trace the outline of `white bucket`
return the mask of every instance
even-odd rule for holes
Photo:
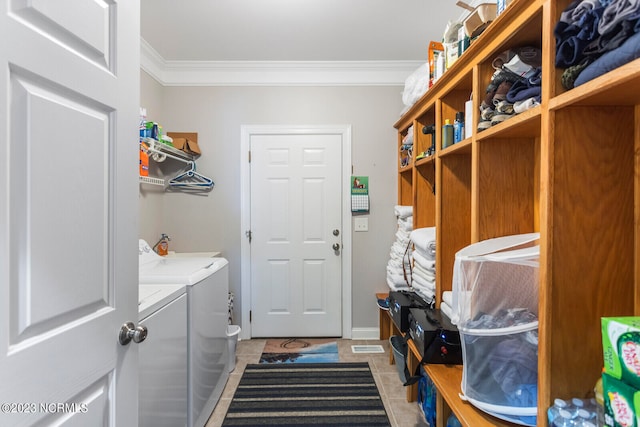
[[[241,331],[240,326],[236,325],[228,325],[227,328],[226,333],[228,341],[229,359],[229,372],[231,372],[235,369],[236,363],[236,351],[238,336]]]

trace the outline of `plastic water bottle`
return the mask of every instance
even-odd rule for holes
[[[558,418],[560,410],[567,410],[569,405],[565,400],[558,398],[554,399],[554,405],[549,408],[547,412],[548,418],[548,423],[550,426],[554,425],[555,418]]]
[[[571,402],[572,410],[573,414],[574,412],[574,416],[577,416],[579,411],[585,409],[585,404],[584,400],[577,398],[572,398]]]
[[[565,409],[561,409],[559,412],[558,416],[554,419],[552,426],[555,427],[574,427],[574,423],[572,417],[573,419],[571,412],[570,412]]]
[[[464,129],[465,125],[464,120],[464,112],[457,112],[455,116],[454,125],[454,143],[458,143],[464,139],[464,133],[465,135]]]
[[[578,417],[573,420],[573,422],[572,426],[579,427],[595,427],[595,418],[592,420],[581,415],[578,416]],[[591,415],[587,412],[587,417]]]

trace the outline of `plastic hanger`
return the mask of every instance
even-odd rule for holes
[[[215,183],[209,178],[197,172],[195,162],[188,162],[190,166],[188,170],[181,173],[169,181],[169,186],[175,187],[197,189],[212,189]]]

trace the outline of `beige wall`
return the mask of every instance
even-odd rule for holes
[[[167,131],[197,132],[202,155],[197,162],[197,170],[215,181],[215,188],[205,196],[145,189],[140,193],[141,237],[154,244],[161,232],[171,235],[170,249],[183,252],[220,250],[230,263],[230,288],[235,294],[235,321],[240,322],[240,247],[243,236],[240,221],[240,164],[247,159],[240,151],[240,125],[351,125],[353,174],[369,176],[370,196],[369,232],[353,232],[352,271],[352,325],[355,332],[378,328],[374,292],[388,290],[385,281],[385,270],[390,247],[394,239],[396,220],[392,211],[397,198],[396,135],[393,125],[402,107],[400,87],[162,87],[145,73],[141,72],[141,104],[147,108],[149,119],[159,121]],[[167,161],[151,173],[172,175],[183,165]]]

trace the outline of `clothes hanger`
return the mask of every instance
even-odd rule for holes
[[[197,172],[195,162],[189,161],[190,168],[175,177],[169,181],[169,186],[175,187],[197,189],[212,189],[215,183],[209,178]]]
[[[206,191],[212,189],[215,184],[211,179],[197,172],[195,161],[176,156],[162,151],[156,147],[157,142],[153,140],[150,140],[149,151],[156,155],[160,156],[156,160],[160,162],[165,160],[167,157],[189,164],[189,169],[176,176],[169,181],[169,187],[184,190]]]

